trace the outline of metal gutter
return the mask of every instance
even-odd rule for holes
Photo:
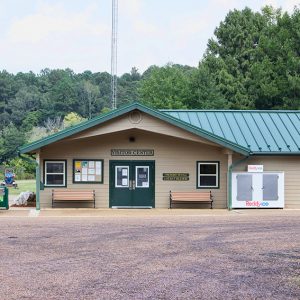
[[[284,151],[286,152],[252,152],[251,155],[254,156],[285,156],[283,155],[288,156],[300,156],[300,152],[288,152]]]
[[[252,110],[254,109],[250,110],[227,109],[158,109],[159,111],[166,112],[212,112],[216,111],[221,112],[236,112],[249,113],[247,112],[254,113],[282,113],[280,112],[287,113],[285,112],[292,113],[299,113],[299,110]]]

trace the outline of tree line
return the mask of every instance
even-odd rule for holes
[[[214,35],[208,42],[206,51],[197,68],[170,63],[163,66],[151,66],[142,74],[135,68],[118,78],[118,106],[138,101],[155,108],[220,109],[300,109],[300,11],[296,8],[290,14],[266,5],[260,12],[255,12],[248,8],[230,11],[215,30]],[[4,70],[0,72],[0,162],[7,161],[16,156],[16,148],[26,142],[32,141],[56,131],[72,125],[79,121],[90,118],[110,110],[110,74],[106,72],[93,73],[89,71],[77,74],[70,69],[60,70],[43,69],[38,75],[32,72],[12,74]]]

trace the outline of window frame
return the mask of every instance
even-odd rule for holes
[[[138,165],[138,167],[136,164],[135,169],[135,188],[138,189],[150,188],[150,168],[149,164],[148,166],[142,166]],[[138,186],[137,184],[138,180],[137,176],[138,176],[137,170],[139,169],[137,168],[144,168],[148,169],[148,174],[147,172],[148,178],[148,182],[147,180],[148,185],[146,186]]]
[[[220,161],[197,161],[196,164],[196,188],[199,189],[220,189]],[[200,183],[200,176],[215,176],[216,178],[216,186],[201,186]],[[216,165],[216,174],[200,174],[200,165],[202,164],[211,164]]]
[[[115,171],[115,177],[114,188],[129,188],[130,186],[130,167],[129,165],[125,165],[121,166],[120,165],[116,165],[115,168],[114,173]],[[127,169],[127,185],[119,185],[117,184],[118,180],[118,173],[117,169],[120,168]]]
[[[55,187],[60,188],[67,187],[67,160],[63,159],[44,159],[43,162],[43,183],[45,188],[51,188]],[[47,174],[56,174],[54,173],[47,173],[46,170],[46,166],[48,162],[53,163],[63,163],[64,165],[64,173],[57,173],[61,175],[62,174],[64,175],[63,179],[64,179],[63,185],[52,185],[47,184],[47,182],[46,178]]]

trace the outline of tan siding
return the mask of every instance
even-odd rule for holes
[[[116,119],[111,120],[101,125],[94,128],[89,129],[74,136],[69,139],[79,139],[96,136],[119,132],[131,129],[136,129],[168,135],[173,137],[182,138],[186,140],[190,140],[212,145],[219,146],[204,139],[203,139],[196,135],[188,132],[175,126],[148,115],[144,113],[140,113],[141,117],[141,121],[138,123],[132,123],[130,120],[130,114],[127,114]]]
[[[67,184],[69,188],[90,189],[96,189],[96,207],[109,207],[109,160],[155,160],[155,203],[157,208],[166,208],[169,204],[169,191],[196,190],[196,160],[220,161],[220,189],[213,189],[212,193],[214,196],[214,207],[219,208],[226,208],[226,189],[227,155],[221,153],[221,149],[213,146],[184,140],[137,130],[132,130],[121,133],[117,133],[110,135],[88,138],[81,140],[66,141],[50,145],[41,151],[41,159],[67,159]],[[104,184],[72,184],[72,160],[75,158],[104,159]],[[152,149],[156,152],[154,156],[142,157],[112,157],[109,151],[113,148]],[[190,180],[186,182],[163,181],[161,175],[166,172],[177,172],[190,173]],[[41,207],[51,207],[51,188],[46,188],[41,193]],[[136,143],[129,143],[128,136],[134,135],[136,139]]]
[[[169,191],[196,190],[196,161],[220,161],[220,189],[212,189],[215,208],[225,208],[227,195],[227,155],[223,153],[220,147],[184,130],[142,113],[142,121],[137,124],[132,123],[128,115],[126,115],[85,131],[67,140],[54,143],[42,149],[41,154],[41,168],[45,159],[67,159],[67,184],[69,188],[88,189],[96,189],[96,207],[105,208],[109,207],[109,160],[155,160],[156,171],[155,176],[155,204],[157,208],[164,208],[169,206]],[[252,158],[235,168],[236,171],[245,171],[247,164],[263,164],[265,171],[285,171],[285,202],[287,208],[300,208],[300,157],[284,157],[266,156]],[[104,184],[72,184],[72,162],[74,158],[104,159]],[[111,157],[110,152],[113,148],[150,149],[154,149],[156,155],[144,157]],[[162,181],[162,173],[169,172],[190,173],[190,180],[185,182]],[[41,193],[41,207],[51,207],[51,188],[46,188]],[[128,137],[135,136],[137,142],[129,144]],[[234,161],[242,157],[234,155]]]
[[[253,164],[264,165],[264,171],[283,171],[285,174],[285,208],[300,208],[300,157],[296,156],[260,156],[258,157],[250,157],[247,161],[240,165],[235,168],[236,171],[245,171],[248,164]]]

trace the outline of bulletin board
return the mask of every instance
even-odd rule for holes
[[[88,184],[97,183],[103,183],[103,160],[99,159],[74,159],[73,162],[73,183],[79,184],[82,183]]]

